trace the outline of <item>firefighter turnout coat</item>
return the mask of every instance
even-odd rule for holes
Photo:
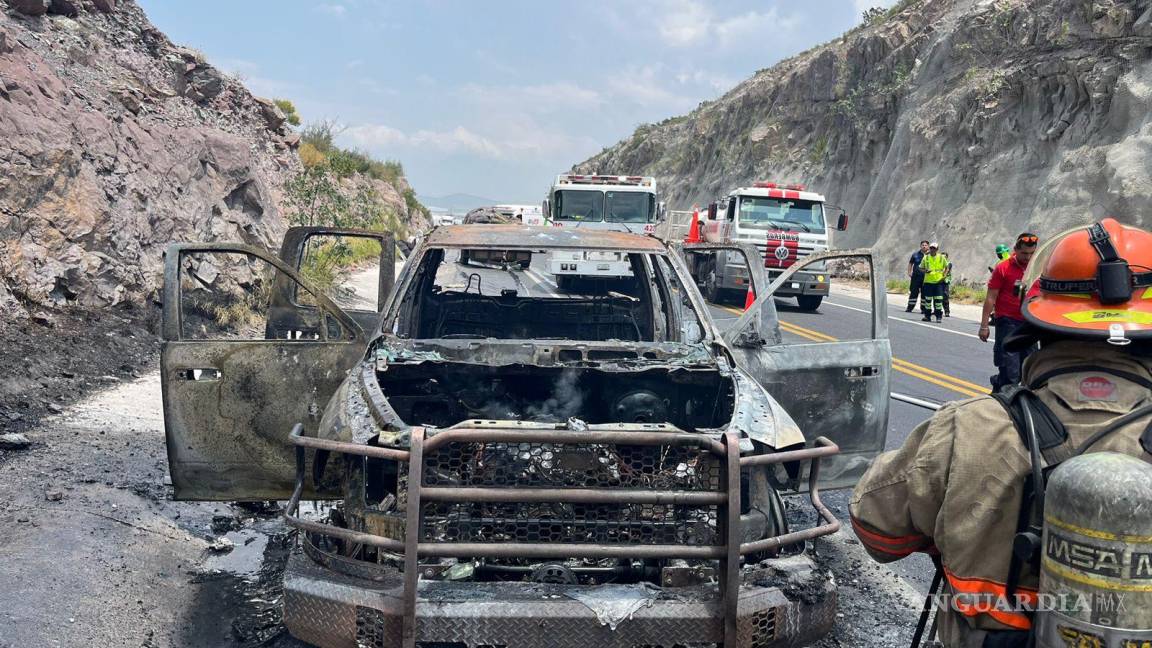
[[[850,500],[853,529],[870,554],[880,562],[890,562],[920,551],[939,555],[945,572],[944,596],[938,599],[940,638],[947,648],[980,647],[988,630],[1028,630],[1032,621],[1006,598],[1005,605],[965,604],[1005,596],[1013,543],[1030,466],[1029,454],[1003,405],[989,396],[948,404],[913,431],[900,449],[880,455],[859,483]],[[1100,342],[1062,341],[1046,346],[1031,356],[1024,367],[1024,381],[1067,428],[1067,446],[1073,449],[1115,419],[1151,402],[1152,357],[1138,357]],[[1092,446],[1088,452],[1108,450],[1146,458],[1138,440],[1150,421],[1145,416],[1123,427]],[[1024,566],[1017,593],[1034,605],[1039,575]]]

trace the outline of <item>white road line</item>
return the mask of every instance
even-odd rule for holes
[[[976,339],[980,339],[978,335],[953,330],[948,328],[919,321],[912,321],[896,317],[888,316],[889,322],[900,322],[912,325],[920,326],[942,332],[950,333]],[[822,303],[829,305],[847,309],[871,315],[873,311],[831,302],[826,300]]]

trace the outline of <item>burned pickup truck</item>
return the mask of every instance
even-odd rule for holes
[[[869,340],[821,345],[783,343],[762,262],[748,263],[757,301],[721,333],[677,250],[652,237],[615,232],[492,225],[435,228],[414,251],[369,329],[298,272],[303,241],[324,231],[293,232],[280,258],[245,245],[176,244],[167,251],[162,371],[170,469],[177,498],[233,500],[286,499],[286,522],[301,532],[284,577],[284,622],[295,637],[322,646],[392,646],[454,648],[553,646],[800,646],[829,632],[836,610],[835,582],[806,554],[806,544],[840,527],[819,496],[819,487],[850,487],[885,442],[890,352],[882,317],[874,315]],[[631,275],[559,286],[547,270],[549,255],[589,249],[628,261]],[[209,333],[201,319],[256,294],[268,301],[266,325]],[[528,270],[463,265],[460,256],[489,249],[531,251]],[[782,494],[797,492],[810,515],[804,529],[791,529]],[[692,250],[755,257],[752,248],[701,244]],[[301,500],[331,500],[320,517],[301,514]],[[814,257],[856,256],[872,263],[866,250]],[[873,283],[872,299],[882,305],[882,282]]]

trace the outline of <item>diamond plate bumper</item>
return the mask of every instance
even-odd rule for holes
[[[567,594],[588,587],[523,583],[463,583],[422,581],[418,586],[416,645],[437,648],[528,647],[571,648],[626,648],[718,645],[723,639],[723,615],[715,587],[691,587],[654,590],[654,600],[612,629],[600,622],[592,609]],[[375,579],[359,578],[327,569],[297,550],[290,559],[285,575],[285,624],[293,636],[325,648],[389,648],[402,646],[404,606],[402,577],[398,571],[381,571]],[[746,574],[739,592],[737,611],[737,646],[767,648],[808,645],[831,631],[836,607],[835,584],[815,569],[806,558],[791,558],[789,568],[770,585],[757,574]]]

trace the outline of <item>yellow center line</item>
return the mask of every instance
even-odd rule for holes
[[[892,361],[894,370],[969,397],[975,397],[988,394],[989,390],[974,383],[929,369],[902,359],[893,357]],[[838,338],[785,321],[779,320],[780,327],[784,330],[803,338],[817,342],[837,342]],[[727,306],[720,306],[720,308],[739,315],[743,314],[742,310]]]

